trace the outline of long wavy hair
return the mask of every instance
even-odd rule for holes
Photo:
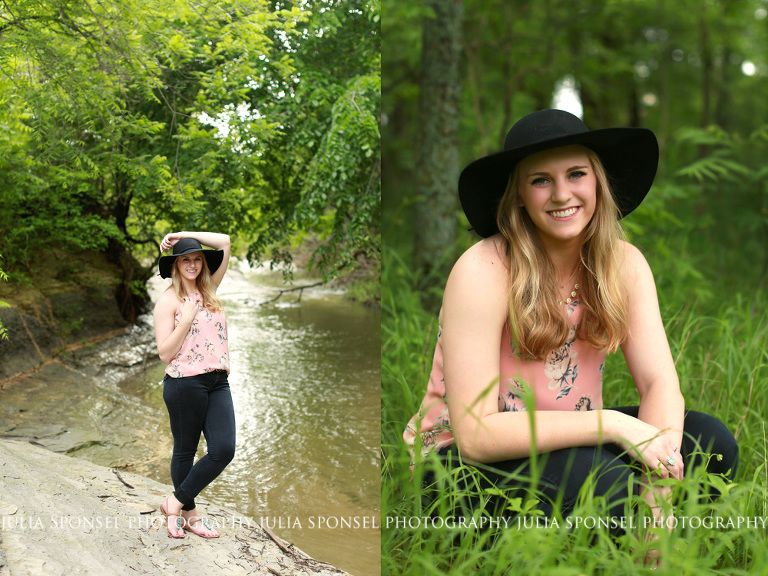
[[[513,346],[522,359],[544,359],[549,352],[566,344],[569,333],[567,310],[559,302],[559,292],[554,265],[542,245],[534,224],[519,200],[519,176],[517,167],[511,176],[506,192],[500,202],[497,217],[498,228],[506,241],[506,253],[510,277],[509,300],[509,323]],[[592,150],[585,148],[596,177],[596,210],[585,230],[585,238],[580,255],[582,274],[578,296],[583,311],[577,335],[598,350],[614,353],[629,334],[627,311],[626,289],[621,277],[624,252],[620,242],[626,238],[619,222],[619,210],[612,194],[606,172],[597,154]]]
[[[216,294],[216,288],[212,280],[210,270],[207,264],[207,260],[201,252],[202,260],[202,267],[200,273],[196,279],[196,287],[201,297],[203,306],[211,312],[222,311],[221,303]],[[169,289],[173,289],[178,299],[182,301],[187,294],[183,286],[178,268],[178,257],[172,267],[171,273],[172,285]]]

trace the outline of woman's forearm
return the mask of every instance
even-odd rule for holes
[[[199,241],[203,245],[219,250],[225,249],[225,248],[230,246],[230,238],[227,234],[207,232],[185,231],[177,233],[183,238],[193,238]]]
[[[666,385],[665,383],[659,383],[647,387],[640,399],[638,418],[642,421],[652,425],[664,432],[673,436],[679,447],[682,439],[685,402],[679,390],[679,386]]]
[[[538,453],[579,446],[591,446],[615,441],[619,422],[625,415],[609,410],[595,410],[586,412],[570,411],[503,412],[491,414],[465,427],[456,437],[459,447],[466,458],[476,462],[490,462],[521,458],[530,456],[532,448]],[[535,425],[531,428],[531,417]],[[457,432],[456,425],[453,432]]]

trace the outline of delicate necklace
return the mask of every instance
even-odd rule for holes
[[[579,288],[579,284],[575,283],[572,292],[571,290],[570,296],[566,299],[565,303],[570,304],[576,296],[577,291]],[[578,265],[577,265],[569,276],[566,282],[572,278],[576,272]],[[559,305],[563,305],[563,300],[559,300]]]
[[[567,298],[565,302],[566,304],[570,304],[572,301],[576,296],[577,290],[579,289],[579,285],[580,284],[576,283],[568,298]],[[559,301],[559,305],[563,304],[563,300]]]

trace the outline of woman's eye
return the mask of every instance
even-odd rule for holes
[[[532,180],[531,184],[535,186],[540,186],[545,184],[549,181],[544,177],[539,177]]]
[[[573,179],[578,179],[586,175],[586,173],[582,171],[574,171],[568,176]]]

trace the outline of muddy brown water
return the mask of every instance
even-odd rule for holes
[[[380,312],[345,300],[341,293],[315,288],[303,292],[299,303],[297,293],[286,294],[274,303],[259,305],[275,296],[282,285],[281,274],[234,262],[218,293],[227,313],[232,371],[229,378],[235,407],[237,427],[237,456],[222,475],[201,494],[201,499],[232,508],[262,524],[318,560],[329,562],[355,575],[380,575]],[[125,336],[79,352],[0,392],[0,433],[6,436],[28,438],[46,447],[109,466],[119,465],[168,484],[171,437],[162,395],[163,364],[156,359],[150,317]],[[155,298],[168,284],[158,278],[151,282],[150,290]],[[224,530],[227,522],[244,522],[243,518],[219,519]],[[298,275],[296,285],[310,282]]]

